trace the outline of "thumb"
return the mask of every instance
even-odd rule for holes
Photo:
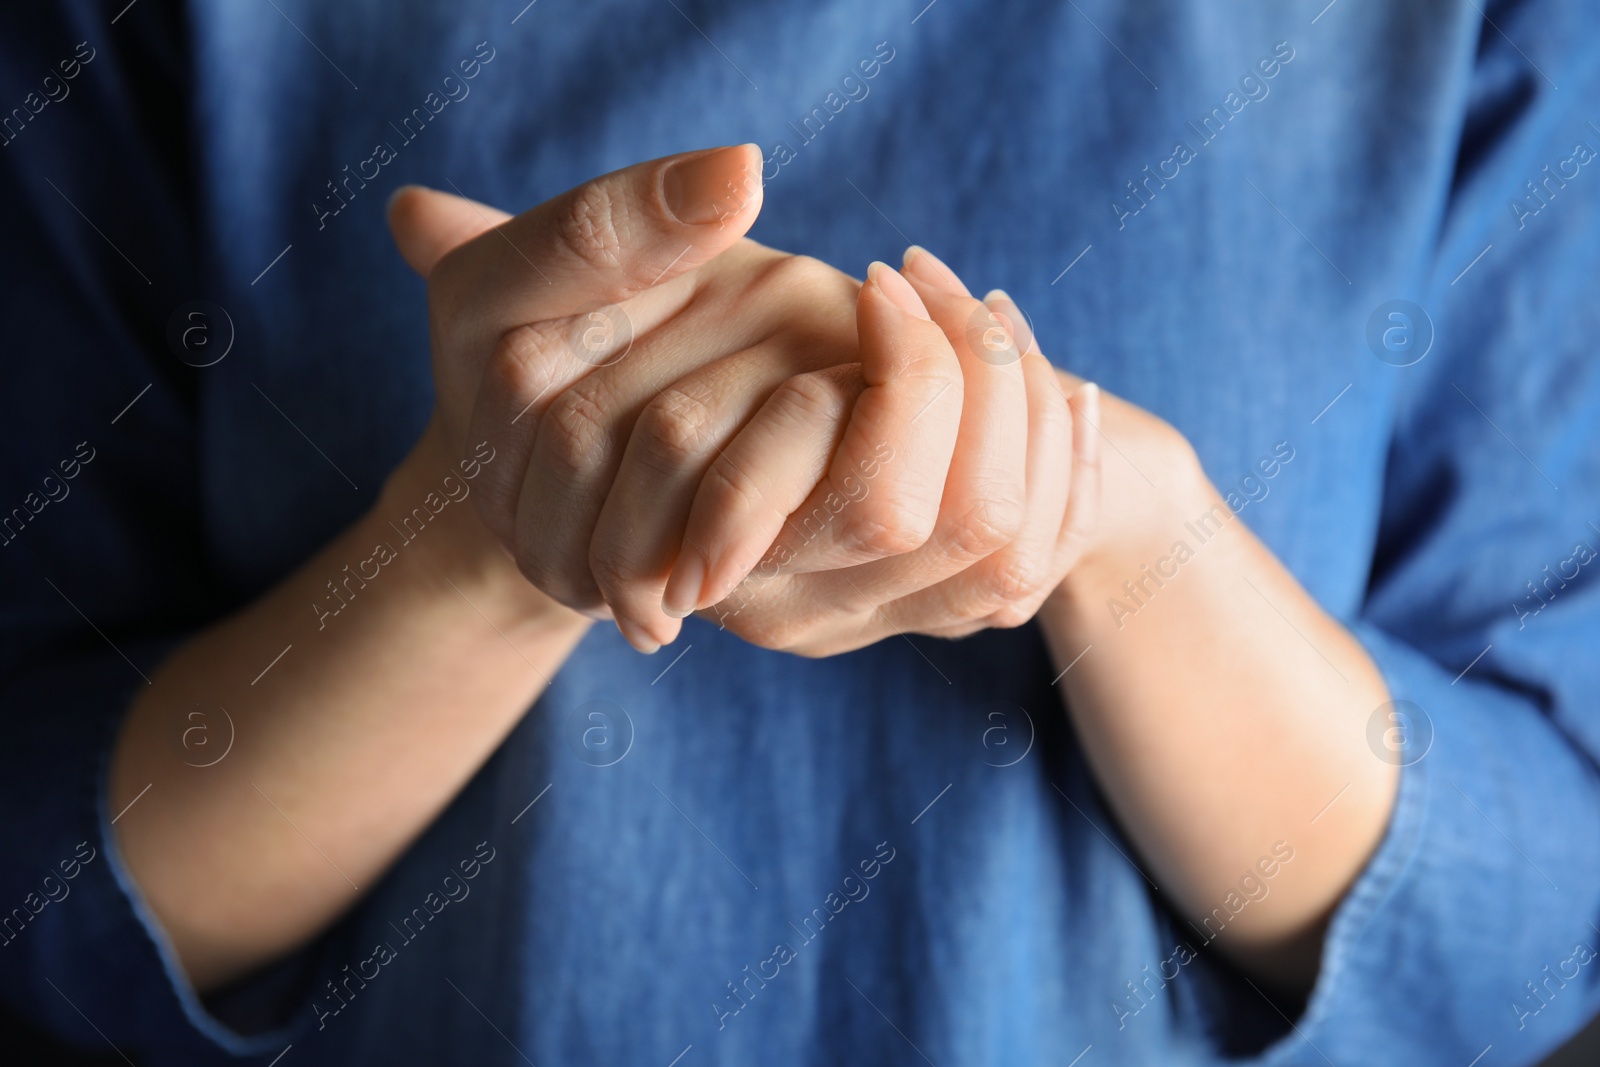
[[[425,280],[440,259],[450,251],[507,220],[511,215],[496,208],[462,197],[416,185],[404,185],[395,190],[388,201],[386,212],[391,233],[403,258]]]
[[[478,326],[495,337],[513,326],[560,317],[617,303],[702,265],[738,241],[755,221],[762,199],[760,149],[748,144],[680,154],[640,163],[591,180],[495,227],[493,233],[479,231],[433,280],[462,302],[471,301]],[[455,212],[458,223],[473,224],[463,213]]]

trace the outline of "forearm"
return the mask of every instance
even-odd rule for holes
[[[197,988],[216,986],[309,940],[352,904],[442,810],[522,716],[582,635],[588,622],[532,589],[483,531],[470,500],[451,501],[423,527],[401,523],[433,493],[437,508],[444,475],[471,486],[427,441],[390,480],[375,508],[257,602],[195,637],[165,662],[131,709],[112,758],[111,793],[116,829],[127,865]],[[184,731],[203,722],[206,746],[183,745]],[[388,546],[393,557],[380,564],[373,558],[376,545]]]
[[[1268,981],[1305,988],[1314,977],[1324,923],[1383,835],[1398,782],[1397,767],[1377,757],[1366,741],[1367,721],[1388,698],[1385,682],[1359,642],[1323,610],[1223,502],[1187,449],[1167,444],[1134,459],[1158,486],[1152,488],[1117,449],[1106,449],[1105,510],[1111,529],[1047,603],[1040,616],[1058,671],[1078,660],[1060,681],[1064,700],[1103,789],[1150,876],[1205,940]],[[1115,401],[1107,406],[1103,426],[1110,439],[1131,450],[1136,414]]]

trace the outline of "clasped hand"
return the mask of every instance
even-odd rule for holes
[[[873,262],[862,283],[814,259],[779,252],[743,238],[761,209],[760,151],[749,145],[667,157],[602,176],[517,216],[419,186],[401,189],[390,202],[390,223],[402,255],[427,281],[437,408],[414,461],[448,465],[480,440],[497,450],[474,495],[482,523],[539,591],[570,609],[614,621],[634,647],[650,653],[676,638],[683,617],[696,612],[759,646],[816,657],[851,650],[900,632],[953,637],[1027,622],[1094,541],[1100,528],[1099,391],[1047,362],[1018,308],[998,290],[980,302],[936,256],[913,246],[901,272]]]

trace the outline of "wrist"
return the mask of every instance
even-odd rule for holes
[[[1168,424],[1120,399],[1105,397],[1101,430],[1116,447],[1102,449],[1104,467],[1099,522],[1094,540],[1042,606],[1038,619],[1047,632],[1076,647],[1093,641],[1093,632],[1109,621],[1106,602],[1126,596],[1125,583],[1138,584],[1148,573],[1182,566],[1180,543],[1194,544],[1196,522],[1208,530],[1220,524],[1221,516],[1210,513],[1213,506],[1227,510],[1187,440]]]
[[[367,520],[383,546],[407,560],[407,567],[419,581],[431,584],[438,595],[465,599],[499,628],[585,629],[591,620],[554,601],[528,582],[518,569],[511,554],[484,525],[471,498],[483,467],[504,458],[486,443],[460,451],[448,445],[439,423],[434,419],[407,457],[389,476]]]

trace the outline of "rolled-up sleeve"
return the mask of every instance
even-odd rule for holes
[[[1418,364],[1397,368],[1399,399],[1387,470],[1382,526],[1365,604],[1352,628],[1382,670],[1397,706],[1372,724],[1373,751],[1402,765],[1400,794],[1386,837],[1333,918],[1318,982],[1302,1019],[1264,1058],[1270,1063],[1530,1063],[1561,1044],[1600,1009],[1600,447],[1600,133],[1600,77],[1577,11],[1552,4],[1500,4],[1487,7],[1454,177],[1428,279],[1415,296],[1436,331],[1433,347]]]
[[[154,918],[147,912],[116,851],[113,822],[121,813],[107,807],[107,764],[122,714],[144,683],[133,665],[159,662],[167,643],[132,640],[102,651],[89,646],[53,655],[33,668],[9,674],[0,701],[8,731],[0,787],[8,813],[0,886],[5,895],[0,976],[6,1001],[16,1013],[84,1048],[161,1055],[173,1062],[203,1063],[232,1056],[280,1052],[293,1036],[288,1009],[319,968],[324,952],[314,947],[245,984],[220,1008],[202,1003],[180,970]],[[302,1030],[309,1013],[293,1020]]]

